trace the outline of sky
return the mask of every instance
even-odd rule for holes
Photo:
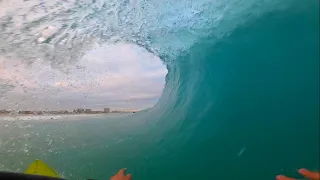
[[[107,107],[112,109],[127,110],[138,110],[151,107],[156,103],[160,96],[164,87],[167,70],[165,66],[159,58],[136,45],[123,43],[112,44],[96,45],[89,51],[84,56],[81,60],[73,64],[56,67],[51,66],[52,62],[40,60],[31,63],[27,63],[22,60],[6,58],[0,55],[0,109],[25,110],[59,110],[63,109],[72,110],[78,108],[90,108],[97,110]]]

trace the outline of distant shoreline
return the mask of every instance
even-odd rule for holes
[[[86,118],[105,117],[111,117],[119,115],[129,115],[133,113],[109,113],[91,114],[87,114],[83,113],[81,114],[44,114],[40,115],[30,114],[0,114],[0,121],[4,120],[5,121],[24,120],[54,120],[81,119]]]
[[[62,114],[64,113],[58,114],[0,114],[0,117],[7,116],[15,117],[18,116],[88,116],[92,115],[90,116],[98,115],[119,114],[132,114],[132,112],[121,112],[119,113],[76,113]]]

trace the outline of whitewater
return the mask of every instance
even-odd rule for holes
[[[161,97],[154,107],[135,114],[131,116],[113,117],[80,118],[76,121],[61,120],[57,121],[22,120],[8,121],[0,120],[0,170],[22,172],[31,161],[39,158],[51,165],[67,179],[107,179],[120,168],[126,167],[135,179],[144,180],[224,179],[265,180],[274,179],[279,173],[297,177],[296,170],[303,167],[319,171],[319,16],[319,1],[315,0],[300,1],[296,0],[178,0],[174,1],[158,0],[80,0],[41,1],[1,0],[0,5],[0,55],[8,59],[20,59],[29,64],[41,60],[49,63],[52,67],[65,72],[96,45],[124,43],[133,44],[143,48],[161,59],[167,68],[166,83]],[[6,81],[0,85],[0,93],[5,93],[11,90]]]

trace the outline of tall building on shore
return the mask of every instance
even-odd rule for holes
[[[104,113],[110,113],[110,108],[104,108]]]
[[[91,113],[93,111],[90,109],[85,109],[86,114],[87,113]]]

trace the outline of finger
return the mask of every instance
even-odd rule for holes
[[[300,169],[298,172],[305,177],[312,180],[320,180],[320,172],[313,172],[306,169]]]
[[[124,168],[118,171],[120,172],[116,173],[119,174],[124,175],[126,171],[126,168]]]
[[[132,180],[132,176],[133,175],[129,174],[127,176],[128,179],[126,180]]]
[[[275,178],[278,180],[295,180],[297,179],[287,177],[282,175],[279,175]]]

